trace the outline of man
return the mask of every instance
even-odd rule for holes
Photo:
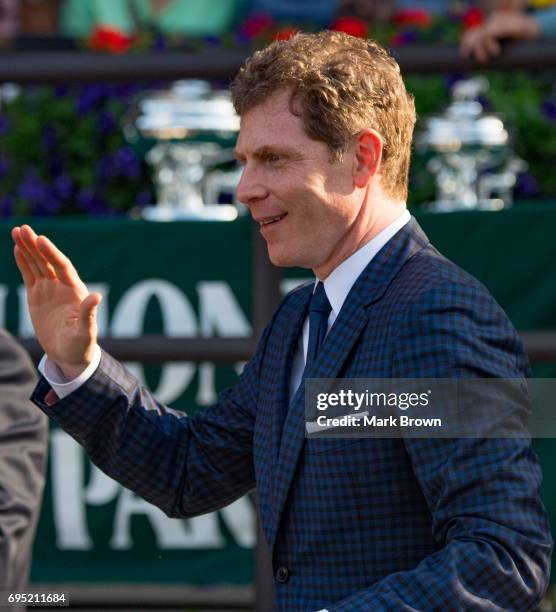
[[[528,365],[516,332],[485,288],[437,253],[404,207],[415,110],[396,63],[378,44],[326,31],[274,43],[248,60],[232,86],[233,100],[242,120],[236,155],[245,166],[237,194],[260,225],[274,265],[311,267],[319,282],[297,288],[284,299],[260,339],[258,349],[235,386],[221,393],[216,405],[190,418],[160,405],[118,362],[97,348],[95,314],[101,296],[89,293],[69,261],[45,236],[38,237],[30,227],[14,228],[15,256],[26,283],[32,320],[46,355],[34,401],[75,437],[103,470],[173,517],[190,517],[220,508],[256,486],[262,527],[271,552],[275,575],[276,609],[285,611],[424,610],[526,610],[538,604],[547,585],[552,544],[546,515],[539,496],[541,474],[524,429],[521,439],[305,438],[303,378],[424,378],[483,377],[524,378]]]
[[[27,354],[4,329],[0,329],[0,592],[23,592],[26,587],[30,567],[33,541],[40,508],[45,476],[47,448],[47,418],[37,411],[28,399],[36,383],[35,369]]]

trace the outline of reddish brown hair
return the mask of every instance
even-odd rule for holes
[[[335,160],[341,159],[355,136],[363,129],[372,128],[380,134],[383,142],[383,152],[381,172],[384,190],[393,198],[407,200],[407,187],[413,130],[416,118],[413,97],[406,91],[397,62],[377,42],[353,37],[339,32],[324,31],[314,34],[298,34],[287,41],[277,41],[252,55],[240,70],[232,85],[232,99],[237,112],[241,116],[277,92],[292,89],[291,112],[301,117],[307,136],[327,144]]]

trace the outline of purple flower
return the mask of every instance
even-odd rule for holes
[[[538,194],[540,190],[538,182],[534,176],[529,172],[523,172],[518,175],[514,191],[516,198],[526,198],[534,196]]]
[[[0,115],[0,135],[4,135],[5,134],[9,131],[10,127],[10,123],[8,119],[8,118],[3,115]]]
[[[113,115],[110,112],[102,110],[99,114],[97,118],[97,128],[100,133],[104,135],[114,131],[118,126],[117,122]]]
[[[61,201],[56,197],[52,191],[47,190],[44,198],[39,201],[35,202],[32,207],[32,214],[35,216],[50,216],[60,211],[61,205]]]
[[[113,162],[117,173],[131,179],[137,179],[140,175],[140,163],[134,151],[129,146],[124,146],[116,151],[113,156]]]
[[[143,207],[153,203],[153,199],[152,194],[150,190],[146,188],[139,191],[136,197],[135,204],[136,206]]]
[[[556,121],[556,102],[552,100],[547,100],[542,103],[541,107],[543,114],[548,120],[552,121]]]
[[[8,160],[4,155],[0,154],[0,179],[5,177],[7,173],[9,168],[9,164]]]
[[[78,114],[82,115],[92,110],[102,99],[106,93],[106,86],[97,84],[93,85],[85,85],[80,89],[77,101],[77,107],[76,109]]]
[[[157,34],[153,40],[152,49],[155,51],[159,52],[167,50],[168,47],[166,39],[163,35]]]
[[[59,156],[50,154],[48,161],[49,172],[51,176],[56,176],[64,171],[64,164],[62,160]]]
[[[48,124],[42,131],[41,136],[41,141],[44,148],[48,151],[52,151],[58,145],[59,139],[58,134],[56,128]]]
[[[239,45],[244,45],[250,42],[252,38],[244,29],[241,29],[235,33],[235,43]]]
[[[46,185],[40,178],[35,168],[31,168],[25,173],[24,180],[19,187],[18,193],[21,198],[33,204],[43,201],[48,197],[48,191]]]
[[[403,46],[409,44],[413,44],[417,42],[418,38],[418,34],[413,30],[406,30],[408,31],[401,32],[394,36],[392,40],[392,45],[397,46]]]
[[[204,42],[210,47],[220,47],[222,43],[221,39],[219,36],[213,35],[208,35],[203,38]]]
[[[108,83],[104,85],[105,88],[104,95],[112,100],[117,99],[125,102],[138,91],[138,86],[134,83]]]
[[[72,180],[70,176],[66,174],[59,174],[54,180],[54,192],[62,201],[69,200],[72,194],[73,188]]]
[[[451,91],[455,84],[462,80],[462,79],[466,78],[464,74],[460,73],[452,73],[447,76],[445,80],[446,84],[446,88],[448,92],[452,92]]]
[[[12,216],[14,210],[15,200],[14,196],[8,195],[0,197],[0,217],[8,217]]]
[[[96,178],[100,181],[104,182],[108,180],[112,177],[114,168],[111,160],[109,156],[105,156],[97,162],[95,172]]]
[[[78,207],[91,215],[104,215],[109,212],[105,202],[101,196],[92,189],[87,187],[81,189],[77,198]]]

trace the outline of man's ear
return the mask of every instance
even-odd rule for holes
[[[381,163],[383,144],[380,135],[375,131],[371,129],[364,129],[355,138],[355,149],[353,178],[355,186],[361,188],[366,187],[370,179],[379,171]]]

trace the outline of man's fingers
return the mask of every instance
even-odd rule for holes
[[[22,275],[24,282],[27,287],[31,287],[35,282],[35,277],[30,266],[27,261],[24,253],[20,247],[16,244],[14,247],[14,255],[18,268]]]
[[[71,285],[78,285],[82,284],[78,274],[68,257],[63,254],[46,236],[42,235],[37,237],[36,245],[41,255],[52,267],[61,282]]]
[[[486,51],[490,57],[498,56],[500,54],[501,48],[500,44],[496,38],[490,36],[485,38],[484,47]]]
[[[81,322],[87,329],[91,329],[92,324],[95,322],[97,308],[100,303],[102,299],[101,294],[97,293],[92,293],[87,296],[83,301],[80,307],[80,318]]]
[[[14,228],[12,231],[12,236],[16,245],[17,245],[19,249],[21,254],[25,256],[25,261],[28,267],[32,273],[34,278],[38,279],[42,277],[41,271],[36,262],[23,238],[21,228]]]
[[[478,33],[475,29],[471,29],[464,33],[461,39],[460,44],[460,52],[463,57],[469,57],[473,52],[474,43],[475,44],[477,39]]]
[[[488,59],[488,55],[487,51],[485,47],[485,43],[484,38],[476,41],[472,52],[476,60],[480,63],[485,63]]]
[[[56,278],[53,270],[44,257],[37,248],[37,235],[29,225],[23,225],[20,229],[19,235],[28,260],[32,267],[33,271],[38,277],[51,278]]]

